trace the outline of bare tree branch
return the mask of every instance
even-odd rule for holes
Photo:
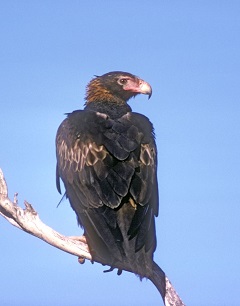
[[[8,197],[7,185],[2,172],[0,168],[0,214],[6,219],[13,225],[32,235],[37,237],[48,243],[53,246],[58,248],[73,255],[91,260],[92,259],[85,239],[80,237],[67,237],[59,233],[46,225],[41,221],[37,213],[30,204],[25,201],[25,209],[20,208],[22,207],[17,206],[16,201],[12,202],[10,200]]]
[[[0,168],[0,215],[2,216],[13,225],[26,232],[41,239],[51,245],[61,250],[73,255],[78,256],[80,264],[86,259],[93,260],[84,236],[80,237],[73,236],[69,237],[62,235],[45,224],[41,221],[37,213],[33,208],[32,205],[25,201],[25,209],[23,209],[17,205],[17,194],[14,195],[14,201],[12,202],[8,197],[7,185],[2,171]],[[185,306],[176,292],[168,278],[166,277],[164,272],[162,270],[161,282],[165,288],[161,288],[160,293],[166,306]],[[121,262],[117,268],[133,272],[129,269],[125,267],[121,267]],[[107,263],[98,262],[107,266]]]

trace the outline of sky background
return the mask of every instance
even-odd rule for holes
[[[153,89],[152,98],[148,101],[146,96],[139,96],[129,103],[134,111],[142,113],[149,117],[155,127],[159,163],[158,176],[160,195],[160,214],[157,220],[158,247],[155,253],[155,260],[163,268],[186,305],[199,306],[239,306],[240,266],[240,108],[239,100],[240,92],[240,1],[175,1],[160,0],[84,1],[16,1],[0,1],[0,167],[4,172],[8,185],[10,199],[18,191],[20,206],[26,200],[33,204],[43,222],[65,235],[82,235],[82,230],[78,228],[75,215],[66,200],[56,209],[61,197],[55,188],[55,137],[58,126],[64,118],[64,113],[83,108],[85,87],[94,74],[99,75],[115,70],[127,71],[137,75],[151,84]],[[126,272],[119,276],[115,272],[103,274],[104,266],[87,262],[83,265],[78,265],[77,258],[52,247],[12,226],[4,219],[0,217],[0,304],[6,306],[48,306],[52,305],[123,306],[162,305],[160,295],[150,281],[139,281],[136,276]]]

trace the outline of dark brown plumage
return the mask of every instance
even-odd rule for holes
[[[93,259],[111,267],[131,271],[142,277],[147,277],[156,283],[156,272],[159,268],[153,261],[153,254],[156,248],[155,217],[158,213],[157,158],[157,153],[152,124],[146,116],[133,112],[127,102],[132,97],[141,93],[151,95],[151,87],[148,83],[129,73],[123,72],[111,72],[92,79],[86,89],[86,104],[84,110],[78,110],[69,114],[59,127],[56,138],[57,164],[57,187],[60,193],[60,186],[59,177],[63,181],[68,199],[77,215],[78,221],[83,228]]]

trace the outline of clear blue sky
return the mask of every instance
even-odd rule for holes
[[[240,286],[240,103],[240,32],[240,1],[162,1],[126,1],[10,1],[0,1],[0,129],[1,133],[0,166],[3,170],[9,186],[9,197],[18,191],[20,204],[25,199],[32,203],[45,223],[66,235],[77,235],[83,233],[78,227],[74,214],[66,200],[56,209],[60,197],[55,187],[55,135],[59,124],[64,118],[64,113],[83,107],[85,87],[94,74],[100,75],[113,70],[128,71],[141,77],[152,85],[153,93],[151,100],[141,95],[130,103],[134,111],[146,114],[155,125],[159,163],[158,175],[160,194],[160,213],[157,223],[158,247],[154,258],[165,271],[186,304],[196,306],[239,306],[239,297],[236,293]],[[0,222],[0,304],[5,306],[40,305],[128,306],[162,305],[158,292],[149,281],[140,281],[133,275],[126,272],[120,277],[113,273],[104,274],[102,265],[86,263],[80,266],[75,257],[60,251],[13,227],[1,217]]]

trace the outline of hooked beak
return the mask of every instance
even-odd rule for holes
[[[139,93],[148,95],[148,99],[150,99],[152,94],[152,89],[149,83],[148,83],[143,80],[139,80]]]
[[[123,84],[123,89],[132,93],[130,97],[135,96],[138,94],[143,94],[148,95],[149,100],[152,94],[152,89],[149,83],[135,76],[132,77],[134,78],[130,78],[128,79],[126,84],[124,86]]]

